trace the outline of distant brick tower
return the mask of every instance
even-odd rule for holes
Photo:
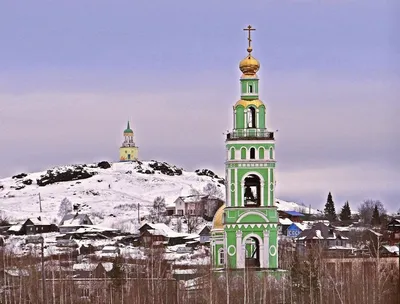
[[[138,158],[138,148],[133,140],[134,134],[131,128],[130,129],[130,124],[128,120],[127,124],[127,128],[123,131],[124,141],[121,146],[120,149],[120,161],[128,161],[137,160]]]

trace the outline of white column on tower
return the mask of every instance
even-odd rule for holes
[[[245,253],[243,252],[242,239],[242,233],[239,229],[237,232],[236,230],[236,258],[237,268],[244,268],[244,261]]]
[[[268,230],[264,230],[263,233],[263,242],[264,240],[262,255],[263,262],[264,266],[262,267],[266,268],[269,268],[269,255],[270,257],[269,248],[269,232]]]

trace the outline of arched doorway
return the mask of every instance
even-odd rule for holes
[[[255,174],[251,174],[245,178],[244,181],[244,206],[249,207],[256,206],[254,207],[260,206],[261,202],[261,182],[260,178],[256,175]]]
[[[255,237],[250,237],[245,240],[245,245],[244,243],[245,249],[245,267],[247,268],[251,268],[260,267],[260,244],[259,240]]]

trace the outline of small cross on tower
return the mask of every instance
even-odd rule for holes
[[[248,27],[242,30],[247,31],[248,31],[248,42],[249,44],[247,50],[250,54],[252,50],[251,43],[252,39],[251,41],[251,31],[255,31],[257,29],[253,28],[252,27],[251,25],[248,25]]]

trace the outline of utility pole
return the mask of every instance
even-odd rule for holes
[[[44,239],[42,235],[41,237],[41,268],[42,286],[42,303],[46,304],[47,303],[46,299],[45,284],[45,275],[44,258]]]
[[[40,214],[42,211],[41,198],[40,193],[38,194],[39,200]]]
[[[140,225],[140,203],[138,203],[137,210],[138,225],[139,223]]]

